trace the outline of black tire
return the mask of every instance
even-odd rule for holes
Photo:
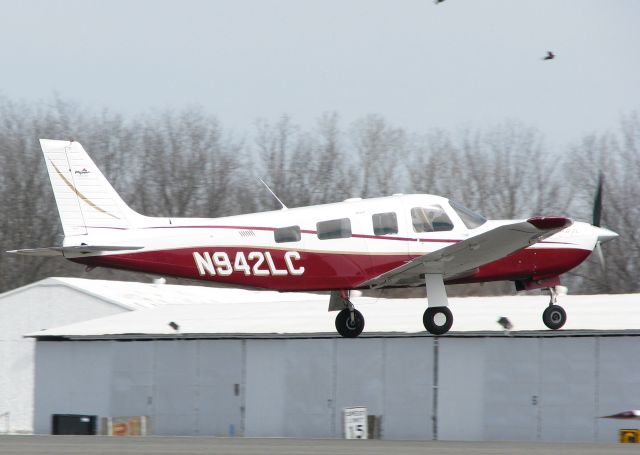
[[[442,335],[449,331],[453,323],[453,316],[451,311],[446,307],[440,306],[442,307],[430,307],[425,310],[423,317],[423,324],[428,332],[434,335]],[[442,321],[443,315],[444,317],[444,321]]]
[[[341,336],[348,338],[354,338],[360,335],[364,329],[365,323],[364,317],[358,310],[354,310],[354,320],[352,323],[350,311],[346,309],[340,311],[336,317],[335,322],[336,329]]]
[[[544,310],[542,318],[544,323],[548,328],[553,330],[557,330],[564,326],[567,318],[565,310],[561,306],[557,305],[550,305]]]

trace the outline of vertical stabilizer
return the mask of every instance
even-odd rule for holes
[[[134,227],[135,221],[140,216],[127,206],[87,154],[81,144],[77,142],[41,139],[40,142],[54,193],[65,237],[80,235],[86,235],[91,228],[106,228],[123,229]]]

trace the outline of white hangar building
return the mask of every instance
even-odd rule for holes
[[[75,278],[48,278],[26,286],[0,294],[0,433],[29,433],[33,432],[35,339],[23,337],[28,333],[45,329],[132,311],[157,307],[167,304],[184,304],[257,300],[269,301],[301,298],[293,295],[281,295],[275,292],[264,292],[193,286],[164,286],[156,284],[79,279]]]
[[[226,435],[342,438],[342,408],[362,405],[379,418],[382,439],[567,441],[616,442],[619,428],[640,427],[637,423],[597,418],[625,410],[640,408],[640,365],[635,359],[640,335],[640,295],[592,296],[563,296],[560,301],[570,317],[563,331],[546,331],[540,318],[547,296],[521,296],[450,299],[455,320],[452,333],[434,338],[422,329],[421,316],[427,303],[424,299],[388,300],[359,297],[353,301],[366,318],[365,334],[356,339],[343,339],[333,332],[334,313],[327,313],[327,296],[69,279],[49,279],[31,286],[34,293],[43,284],[39,300],[55,308],[58,290],[44,284],[57,283],[67,294],[77,292],[93,310],[73,320],[30,320],[41,306],[27,302],[21,316],[30,322],[13,332],[29,335],[15,342],[30,343],[32,356],[21,361],[31,367],[30,391],[15,397],[7,393],[1,399],[25,410],[28,402],[34,423],[24,430],[50,434],[52,414],[85,414],[99,417],[149,415],[154,434],[193,435]],[[513,330],[505,333],[495,321],[504,315],[513,323]],[[14,307],[2,307],[11,320],[17,318]],[[0,305],[5,305],[12,293],[0,295]],[[3,382],[14,373],[3,371]],[[137,308],[114,303],[121,300]]]

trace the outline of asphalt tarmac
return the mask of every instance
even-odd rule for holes
[[[508,442],[459,442],[352,440],[336,440],[234,438],[190,437],[116,437],[94,436],[9,436],[0,436],[0,454],[23,455],[90,455],[94,454],[107,455],[177,454],[184,455],[224,454],[235,455],[277,455],[314,455],[318,454],[343,455],[385,455],[389,454],[398,455],[511,455],[564,454],[568,455],[633,454],[640,452],[640,446],[633,444],[524,443]]]

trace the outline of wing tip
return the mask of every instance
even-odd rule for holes
[[[538,229],[543,230],[560,230],[570,226],[574,222],[570,219],[565,217],[557,216],[536,216],[528,219],[527,222],[534,226]]]

